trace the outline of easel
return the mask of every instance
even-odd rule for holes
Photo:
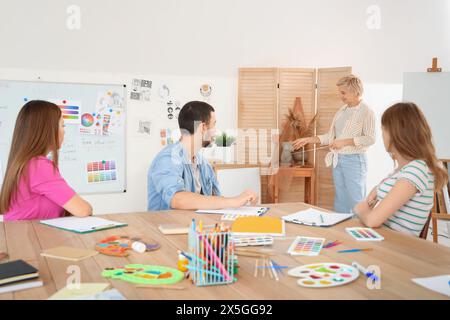
[[[442,68],[438,67],[438,58],[436,57],[435,56],[432,60],[432,67],[427,69],[427,72],[442,72]]]

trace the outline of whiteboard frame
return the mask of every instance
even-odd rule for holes
[[[127,150],[128,146],[127,142],[128,136],[128,116],[127,107],[128,99],[127,90],[128,88],[126,84],[122,83],[102,83],[80,82],[73,82],[51,81],[47,81],[43,80],[38,76],[38,80],[26,80],[4,79],[0,79],[0,81],[14,82],[31,83],[59,84],[80,85],[96,85],[107,86],[111,85],[118,86],[122,86],[124,91],[124,108],[125,112],[124,135],[124,151],[125,155],[124,164],[124,190],[120,191],[102,192],[77,192],[77,194],[84,195],[94,195],[117,194],[122,194],[127,192],[127,175],[128,155]],[[5,172],[6,172],[6,167],[4,168]]]

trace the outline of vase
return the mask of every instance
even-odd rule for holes
[[[283,142],[282,145],[282,150],[280,158],[280,164],[283,165],[291,165],[292,161],[292,153],[291,155],[292,142]]]

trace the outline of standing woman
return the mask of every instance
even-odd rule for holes
[[[325,161],[327,166],[333,165],[333,177],[335,188],[334,211],[344,213],[350,213],[354,206],[365,198],[366,192],[367,160],[366,152],[369,146],[375,144],[375,116],[373,110],[362,101],[363,88],[362,81],[357,77],[353,75],[349,75],[340,79],[336,84],[338,88],[341,100],[345,104],[335,115],[328,133],[314,137],[302,138],[298,139],[293,142],[293,149],[296,150],[309,143],[320,143],[323,145],[329,145],[331,151],[325,156]]]
[[[20,111],[16,121],[8,162],[0,196],[0,214],[4,214],[4,221],[21,220],[48,219],[60,217],[64,215],[66,211],[73,215],[82,217],[92,215],[92,208],[90,204],[77,195],[61,176],[58,167],[58,154],[64,138],[64,123],[60,108],[54,104],[46,101],[34,100],[25,104]],[[46,157],[50,154],[51,160]]]

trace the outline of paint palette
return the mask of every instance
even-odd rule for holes
[[[185,276],[183,272],[169,267],[148,265],[136,264],[130,264],[123,267],[115,268],[105,268],[101,275],[106,278],[121,280],[137,284],[150,284],[154,285],[173,284],[183,280]]]
[[[380,241],[384,240],[384,237],[383,237],[378,233],[374,230],[370,228],[353,227],[351,228],[346,228],[346,232],[352,236],[355,240],[360,241]]]
[[[133,242],[138,241],[145,243],[146,247],[146,251],[151,251],[159,249],[160,244],[154,241],[147,241],[140,238],[131,238],[127,236],[112,236],[102,240],[98,243],[96,245],[95,249],[99,252],[103,254],[111,256],[124,257],[128,256],[128,250],[131,250],[131,246]]]
[[[274,238],[270,236],[264,236],[258,235],[256,236],[233,236],[233,242],[236,247],[250,246],[271,245],[273,244],[274,240]]]
[[[339,286],[347,284],[357,279],[359,275],[359,273],[357,269],[349,265],[334,263],[319,263],[315,264],[310,264],[302,266],[289,270],[288,275],[299,278],[297,282],[300,286],[311,288],[323,288]]]
[[[314,238],[298,236],[293,242],[289,248],[287,252],[291,255],[310,256],[315,256],[319,255],[325,240],[324,238]]]

